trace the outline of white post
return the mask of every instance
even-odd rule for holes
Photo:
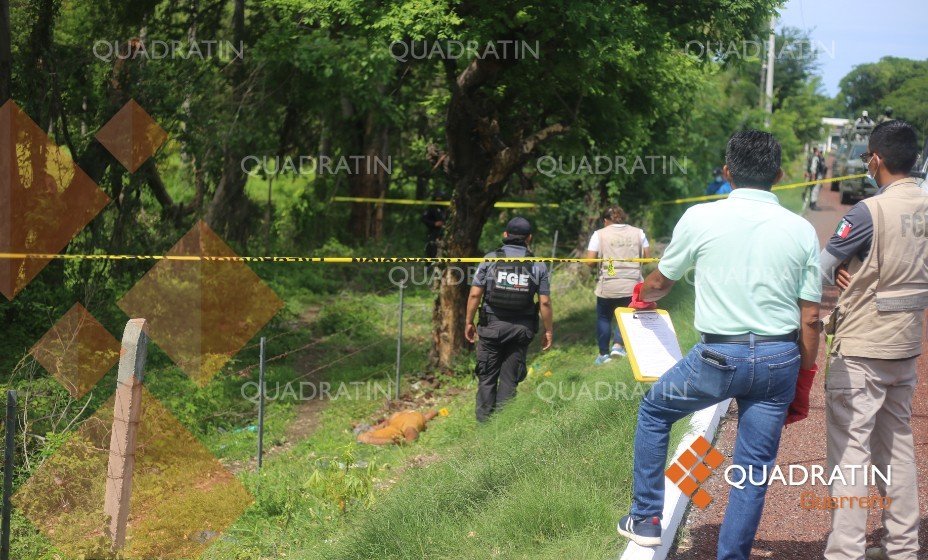
[[[130,505],[138,426],[141,414],[142,383],[147,352],[148,337],[145,332],[146,324],[144,319],[132,319],[127,324],[123,335],[114,408],[110,452],[105,490],[104,511],[109,518],[109,534],[113,550],[121,550],[125,546],[126,529]]]
[[[768,40],[768,44],[765,85],[765,128],[769,130],[771,125],[771,121],[773,98],[773,86],[775,58],[776,54],[775,51],[776,46],[775,41],[775,17],[772,16],[770,22],[770,32]]]

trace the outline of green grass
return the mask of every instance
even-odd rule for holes
[[[450,411],[449,417],[436,419],[417,444],[387,449],[354,446],[347,425],[372,409],[369,403],[340,403],[325,410],[322,429],[285,455],[275,458],[261,476],[245,475],[257,503],[209,553],[208,558],[282,557],[331,560],[441,558],[614,558],[623,545],[613,527],[630,505],[632,449],[638,402],[647,387],[634,381],[627,360],[594,368],[594,299],[591,287],[567,272],[555,274],[556,347],[543,355],[534,344],[530,355],[531,373],[514,401],[486,425],[477,425],[473,417],[473,383],[470,375],[457,379],[453,386],[465,392],[438,398]],[[662,304],[670,311],[684,351],[694,343],[692,287],[682,282]],[[327,487],[352,496],[342,512],[310,482],[316,477],[337,479]],[[361,490],[353,494],[344,490],[352,481],[319,465],[326,461],[359,462],[366,467],[347,470]],[[795,211],[802,209],[802,188],[778,192],[782,205]],[[672,446],[678,441],[686,422],[676,425]],[[428,346],[427,331],[421,329],[420,344]],[[421,303],[426,306],[431,298],[420,292]]]
[[[592,286],[575,282],[573,276],[563,271],[555,275],[556,347],[543,355],[533,343],[530,375],[511,404],[486,425],[477,425],[474,416],[474,383],[470,374],[451,380],[435,405],[447,407],[450,416],[437,418],[418,442],[404,447],[380,448],[353,445],[352,421],[371,415],[381,403],[365,401],[334,401],[324,410],[321,429],[286,453],[271,458],[260,475],[244,472],[242,477],[257,503],[209,550],[205,558],[485,558],[491,556],[518,558],[612,557],[621,546],[613,524],[629,508],[633,435],[639,399],[649,386],[635,382],[627,361],[617,361],[598,368],[591,365],[596,352],[592,334],[595,320]],[[692,289],[682,283],[666,301],[685,347],[696,341],[692,326]],[[413,340],[427,348],[427,321],[422,325],[407,323]],[[428,303],[430,296],[413,294],[412,303]],[[337,504],[345,499],[344,512]]]
[[[391,288],[378,293],[357,293],[352,285],[383,285],[387,270],[336,270],[324,276],[308,267],[284,269],[260,265],[254,268],[287,303],[286,311],[260,334],[270,337],[268,353],[271,357],[325,336],[324,341],[308,351],[271,363],[267,373],[271,393],[316,367],[330,384],[353,383],[372,390],[373,397],[332,399],[321,411],[318,428],[302,441],[288,441],[289,427],[300,414],[301,402],[285,395],[268,403],[265,443],[270,453],[261,474],[253,471],[256,407],[243,396],[243,385],[257,380],[256,370],[241,372],[257,360],[256,338],[206,388],[198,388],[155,349],[147,381],[148,389],[224,463],[238,470],[238,476],[255,498],[254,504],[204,554],[205,559],[300,558],[353,559],[368,558],[613,558],[623,545],[614,530],[614,522],[627,511],[630,503],[632,446],[638,403],[648,386],[634,382],[627,360],[593,367],[595,317],[592,285],[566,269],[555,272],[556,348],[543,354],[534,343],[530,352],[531,375],[520,387],[518,397],[488,424],[478,426],[474,419],[473,357],[463,356],[458,377],[446,378],[428,405],[447,408],[450,414],[436,419],[416,444],[381,449],[354,444],[353,425],[371,421],[385,409],[381,390],[393,377],[396,294]],[[403,376],[406,390],[425,370],[433,296],[425,287],[407,292]],[[692,287],[682,282],[662,304],[671,312],[683,349],[694,344]],[[54,547],[18,514],[14,519],[14,551],[29,558],[55,558]],[[802,188],[777,193],[784,207],[801,209]],[[344,283],[346,292],[323,295]],[[686,425],[678,422],[674,442]]]

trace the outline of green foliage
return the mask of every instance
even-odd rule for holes
[[[374,501],[373,485],[378,469],[374,463],[359,463],[351,446],[347,446],[337,457],[330,459],[317,459],[311,474],[304,484],[302,490],[324,500],[343,514],[350,508],[359,507],[369,507]]]
[[[877,62],[858,65],[841,80],[839,98],[845,104],[847,111],[846,117],[858,117],[861,110],[868,110],[873,118],[881,114],[887,103],[885,98],[902,87],[910,80],[923,78],[928,70],[928,62],[887,56],[882,58]],[[902,96],[894,106],[895,111],[904,110],[910,100],[909,96]]]
[[[925,71],[920,75],[907,80],[897,89],[891,92],[881,100],[883,104],[894,108],[894,116],[907,121],[914,125],[921,133],[923,139],[928,132],[928,64],[926,64]]]
[[[157,41],[228,41],[238,33],[232,24],[232,4],[173,3],[164,1],[75,3],[29,0],[11,5],[15,100],[63,145],[114,201],[64,249],[69,252],[163,254],[199,219],[207,217],[221,185],[233,191],[243,155],[272,157],[364,154],[381,131],[394,166],[384,195],[410,199],[450,185],[438,154],[448,150],[448,117],[457,77],[474,59],[398,61],[390,50],[394,41],[522,41],[539,46],[539,57],[507,64],[483,86],[474,105],[498,142],[514,144],[550,124],[564,123],[570,131],[535,147],[501,187],[507,197],[560,204],[559,208],[534,211],[537,254],[548,254],[556,230],[562,256],[584,243],[603,204],[620,202],[652,237],[666,235],[684,207],[654,206],[654,201],[702,193],[712,168],[722,163],[726,140],[735,129],[764,126],[758,90],[759,61],[698,58],[682,52],[690,39],[727,43],[764,34],[774,0],[704,0],[677,3],[580,1],[524,2],[265,0],[246,4],[243,56],[123,61],[100,59],[93,48],[144,34]],[[380,413],[380,399],[329,402],[316,433],[291,443],[289,430],[303,403],[276,400],[269,404],[266,442],[280,454],[260,475],[249,471],[255,444],[256,404],[242,391],[257,380],[257,337],[269,336],[268,355],[283,356],[266,370],[269,385],[285,384],[311,372],[329,380],[373,384],[393,376],[396,288],[390,281],[390,266],[259,263],[251,267],[286,301],[287,308],[201,389],[153,345],[145,385],[207,448],[237,468],[257,502],[214,549],[217,558],[293,557],[438,556],[485,557],[504,552],[544,558],[595,557],[615,553],[610,524],[627,503],[628,452],[635,402],[542,401],[537,394],[543,368],[573,388],[584,381],[631,381],[627,367],[590,372],[590,292],[584,287],[557,304],[560,346],[538,363],[524,394],[491,425],[478,430],[472,417],[473,356],[460,356],[440,401],[453,409],[414,445],[399,449],[352,448],[352,424]],[[81,423],[112,395],[116,377],[111,370],[89,396],[76,402],[27,355],[32,345],[76,300],[84,304],[117,339],[127,318],[115,302],[152,268],[150,262],[55,261],[13,301],[0,303],[0,314],[9,326],[0,342],[5,385],[28,397],[17,487],[61,448]],[[420,255],[425,240],[418,207],[386,206],[380,239],[356,235],[351,205],[331,202],[355,187],[350,175],[260,173],[244,178],[227,241],[241,254],[344,256]],[[886,59],[857,69],[841,84],[850,111],[892,103],[899,116],[928,127],[923,63]],[[771,128],[781,141],[787,161],[817,137],[823,106],[813,60],[777,59],[777,89]],[[129,97],[135,99],[168,132],[169,140],[147,167],[131,175],[95,145],[94,134]],[[537,157],[651,156],[685,159],[685,174],[545,175],[534,165]],[[407,291],[405,386],[425,370],[434,292],[416,285]],[[52,559],[57,554],[34,527],[17,515],[14,540],[21,558]],[[481,249],[493,249],[513,211],[494,212],[482,232]],[[679,295],[675,318],[690,340],[688,300]],[[397,469],[437,449],[434,468]],[[803,31],[785,30],[776,44],[807,38]],[[89,469],[79,454],[63,468]],[[161,179],[172,203],[154,192]],[[372,500],[397,483],[382,503]]]
[[[335,297],[333,301],[325,306],[321,311],[316,324],[322,334],[329,335],[347,332],[351,332],[353,336],[363,339],[368,338],[373,335],[375,328],[369,310],[359,301],[344,293]]]

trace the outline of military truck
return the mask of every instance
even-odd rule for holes
[[[832,177],[840,177],[848,175],[867,174],[867,167],[859,157],[868,151],[868,143],[866,139],[849,142],[845,145],[836,157]],[[841,204],[850,204],[873,195],[879,190],[862,178],[856,178],[837,181],[832,181],[832,189],[840,190]]]
[[[863,111],[862,115],[852,123],[848,123],[844,132],[844,141],[835,159],[832,173],[832,177],[840,177],[848,175],[857,175],[867,173],[867,167],[859,157],[868,151],[869,136],[875,125],[868,115],[867,111]],[[873,195],[879,190],[862,177],[838,181],[832,181],[830,189],[840,191],[842,204],[850,204]]]

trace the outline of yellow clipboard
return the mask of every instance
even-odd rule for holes
[[[667,310],[638,310],[631,308],[621,307],[616,309],[615,315],[625,346],[635,379],[641,382],[654,382],[662,375],[682,359],[682,354],[672,321]]]

